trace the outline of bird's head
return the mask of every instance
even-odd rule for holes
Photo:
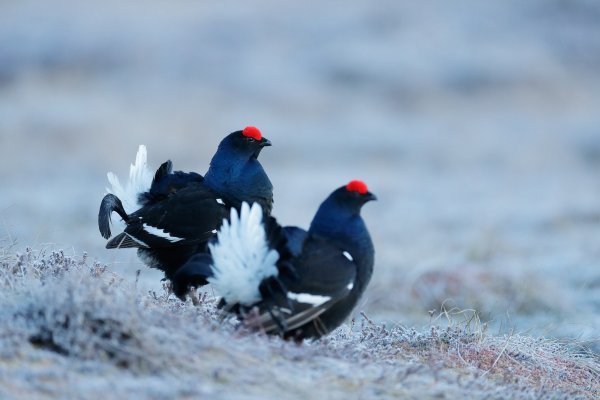
[[[377,200],[377,197],[369,191],[367,186],[363,181],[357,180],[351,180],[348,184],[337,189],[330,195],[329,199],[336,204],[354,213],[359,213],[363,205],[370,201]]]
[[[236,131],[230,134],[222,140],[219,146],[219,150],[225,150],[228,152],[232,152],[238,155],[256,159],[264,147],[271,146],[271,142],[267,139],[263,137],[259,129],[253,126],[248,126],[242,130]]]
[[[340,187],[333,191],[323,202],[320,206],[311,223],[310,231],[333,237],[346,237],[346,238],[362,240],[366,236],[359,233],[363,232],[368,236],[364,223],[360,215],[361,208],[368,202],[377,199],[375,195],[370,192],[364,182],[356,180],[352,180],[346,185]]]

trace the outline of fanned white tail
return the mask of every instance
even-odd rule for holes
[[[147,151],[146,146],[140,145],[136,156],[135,163],[130,166],[129,179],[124,188],[115,173],[109,172],[107,175],[111,187],[106,189],[108,193],[116,195],[122,202],[125,210],[128,214],[139,209],[141,205],[138,202],[138,194],[149,190],[152,183],[153,175],[151,171],[147,168]]]
[[[276,275],[278,271],[276,265],[279,258],[278,252],[269,248],[266,239],[265,229],[262,220],[262,208],[256,202],[250,207],[245,201],[241,207],[240,216],[235,208],[231,209],[230,221],[225,220],[218,233],[218,242],[209,245],[213,261],[213,277],[208,279],[218,293],[230,304],[238,303],[249,306],[260,300],[259,286],[262,280],[268,277]]]

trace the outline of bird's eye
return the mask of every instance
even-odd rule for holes
[[[251,137],[247,137],[245,138],[248,143],[252,143],[256,140],[255,139]]]

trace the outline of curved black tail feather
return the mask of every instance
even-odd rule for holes
[[[121,201],[118,197],[113,194],[108,193],[102,200],[99,211],[98,218],[98,224],[101,235],[106,239],[110,238],[111,234],[110,225],[110,216],[113,211],[117,212],[121,217],[124,221],[128,221],[128,214],[126,213]]]

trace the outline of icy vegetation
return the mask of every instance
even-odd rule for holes
[[[169,398],[207,396],[226,399],[245,398],[268,398],[277,393],[286,398],[388,398],[397,397],[420,398],[440,397],[459,398],[593,398],[600,395],[600,370],[598,358],[574,341],[563,342],[514,334],[498,336],[488,333],[477,317],[466,312],[455,315],[445,314],[452,324],[444,328],[437,326],[435,319],[429,328],[418,330],[377,324],[364,315],[358,316],[324,340],[298,345],[244,330],[231,320],[221,320],[214,297],[207,293],[185,303],[178,301],[166,290],[147,293],[87,257],[70,258],[61,251],[47,254],[28,249],[22,254],[2,254],[0,276],[0,399],[59,398],[67,394],[75,398]]]

